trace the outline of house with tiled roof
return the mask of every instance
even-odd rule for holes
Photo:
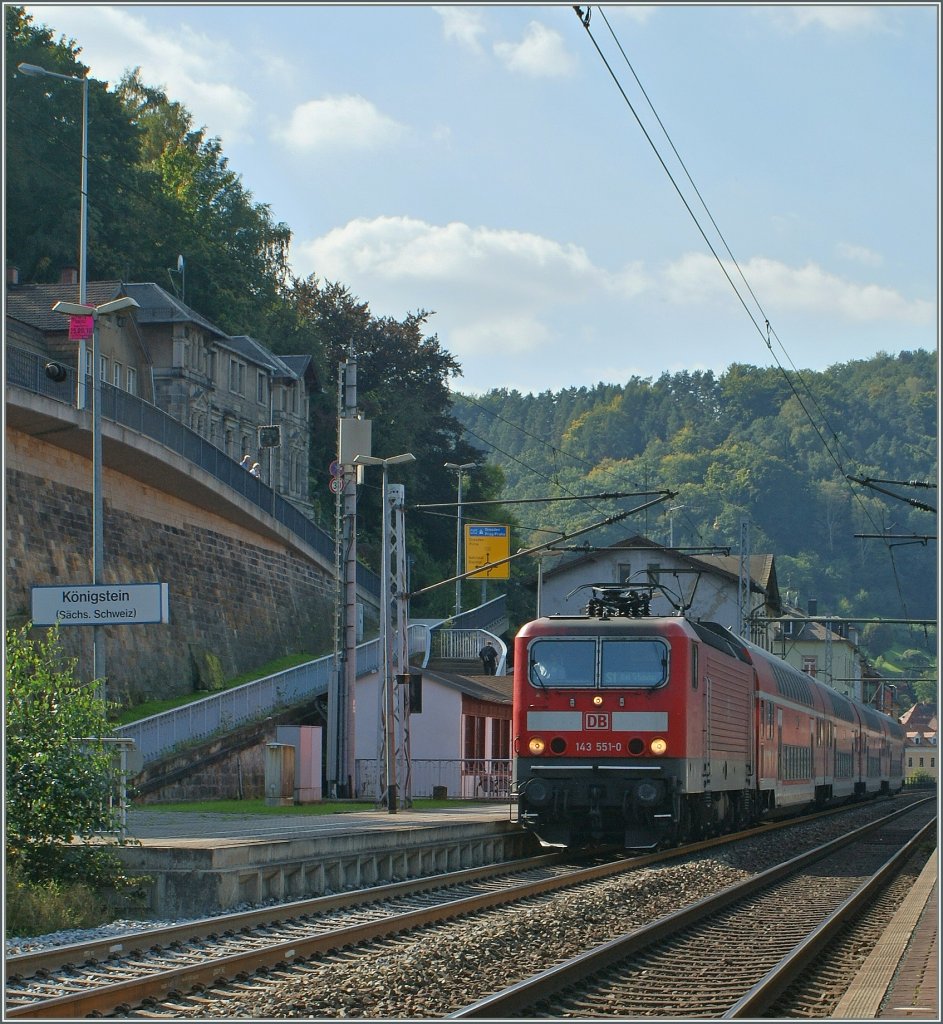
[[[843,694],[865,702],[873,702],[880,688],[881,678],[868,668],[860,653],[858,629],[851,623],[807,618],[797,609],[786,608],[783,617],[772,625],[770,649],[796,668]]]
[[[538,587],[539,615],[581,614],[585,609],[594,585],[630,584],[653,585],[651,614],[674,615],[682,611],[692,618],[717,622],[738,632],[738,595],[740,584],[739,558],[735,555],[715,554],[693,554],[659,544],[645,537],[636,535],[604,547],[594,548],[575,556],[561,556],[557,565],[550,566],[549,560],[542,559]],[[757,553],[749,558],[749,581],[748,616],[752,620],[751,639],[763,646],[768,647],[766,620],[781,614],[781,603],[773,555]]]
[[[901,716],[900,721],[906,732],[907,740],[904,756],[904,770],[905,778],[911,781],[917,779],[936,782],[938,775],[938,725],[936,705],[919,702],[910,708]]]
[[[308,506],[309,396],[319,385],[310,355],[278,357],[261,342],[247,335],[231,336],[163,288],[153,282],[90,281],[87,286],[87,304],[96,306],[126,295],[138,302],[138,308],[99,320],[99,373],[105,386],[126,391],[152,403],[239,462],[246,455],[260,464],[261,479],[300,506]],[[86,376],[91,373],[91,346],[68,340],[69,318],[52,310],[57,300],[78,301],[75,277],[67,273],[58,284],[23,284],[8,280],[6,294],[6,345],[22,345],[75,369],[84,351]],[[276,431],[260,431],[264,427],[276,427]]]

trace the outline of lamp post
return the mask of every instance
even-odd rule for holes
[[[87,261],[88,209],[87,175],[88,165],[88,112],[89,78],[73,76],[51,71],[39,66],[21,62],[16,69],[24,75],[34,77],[49,77],[70,82],[81,83],[83,91],[81,152],[80,230],[79,265],[79,303],[84,305],[87,300]],[[79,367],[80,374],[83,368]]]
[[[382,498],[383,520],[381,557],[382,561],[381,581],[384,588],[380,610],[381,615],[380,628],[383,651],[382,665],[383,677],[383,705],[385,709],[384,760],[386,802],[388,813],[396,813],[396,759],[394,691],[392,663],[390,616],[390,599],[392,592],[390,510],[388,504],[388,466],[414,462],[416,457],[410,452],[384,459],[366,455],[356,455],[353,460],[354,465],[382,466]]]
[[[443,465],[448,470],[456,472],[457,476],[457,517],[456,540],[456,574],[455,595],[455,616],[457,617],[461,612],[462,582],[461,578],[462,572],[462,505],[463,475],[464,471],[477,468],[476,463],[459,464],[448,462]]]
[[[140,306],[133,298],[126,296],[105,303],[97,307],[63,301],[56,302],[52,310],[70,316],[91,316],[93,320],[92,349],[92,454],[93,476],[92,489],[93,585],[103,584],[104,540],[103,519],[101,416],[101,377],[99,365],[99,352],[100,318]],[[104,675],[104,650],[100,639],[98,626],[93,626],[93,679],[102,679]],[[102,683],[102,695],[104,698],[104,683]]]

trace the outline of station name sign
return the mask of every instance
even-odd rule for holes
[[[57,624],[63,626],[169,623],[169,585],[164,583],[136,584],[37,586],[32,588],[32,623],[37,626]]]

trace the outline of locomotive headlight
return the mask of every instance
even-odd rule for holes
[[[593,697],[593,703],[595,706],[599,706],[603,704],[603,699],[601,695],[597,695]]]
[[[532,737],[528,744],[528,750],[533,755],[538,755],[544,752],[546,745],[544,740],[539,737]]]
[[[667,743],[665,739],[659,737],[652,740],[650,744],[650,749],[653,754],[657,756],[663,755],[667,749]]]

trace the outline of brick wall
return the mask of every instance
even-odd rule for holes
[[[202,687],[208,667],[217,659],[225,679],[289,653],[324,654],[332,648],[333,582],[326,572],[294,548],[106,467],[103,474],[105,558],[105,583],[162,582],[170,585],[170,624],[103,627],[108,697],[125,703],[186,694]],[[80,455],[7,427],[5,455],[6,565],[6,627],[21,625],[29,619],[31,586],[91,583],[91,506],[89,460]],[[91,671],[91,628],[63,627],[60,631],[66,653],[79,659],[78,676],[88,678]]]

